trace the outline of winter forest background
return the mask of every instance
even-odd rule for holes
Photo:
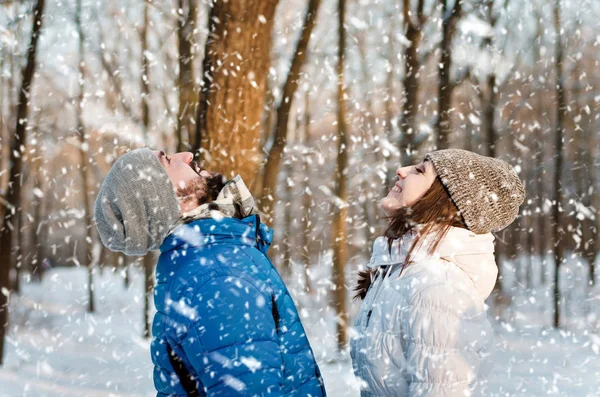
[[[103,249],[92,223],[91,211],[97,190],[114,160],[129,149],[145,146],[170,152],[192,150],[207,169],[242,175],[260,202],[264,221],[275,228],[275,242],[269,254],[293,293],[331,396],[359,396],[346,346],[359,303],[351,300],[356,274],[368,261],[371,245],[386,224],[377,205],[393,181],[395,167],[421,161],[426,152],[435,148],[462,148],[507,160],[518,170],[528,192],[517,221],[495,236],[500,275],[495,291],[487,302],[497,341],[498,359],[487,384],[487,396],[600,396],[600,254],[599,220],[600,198],[600,2],[596,0],[203,0],[152,1],[146,0],[2,0],[0,10],[0,396],[154,396],[149,348],[154,255],[134,260]]]

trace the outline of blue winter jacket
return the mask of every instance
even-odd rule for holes
[[[279,274],[266,256],[266,252],[272,240],[272,230],[261,223],[257,214],[242,219],[226,218],[222,220],[202,219],[180,226],[167,237],[160,248],[161,253],[157,266],[154,299],[157,310],[152,327],[151,355],[154,366],[154,383],[159,397],[170,396],[326,396],[319,370],[295,306]]]

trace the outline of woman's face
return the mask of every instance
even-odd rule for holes
[[[412,206],[416,202],[426,193],[433,183],[437,175],[433,165],[430,161],[425,161],[419,164],[398,168],[396,174],[399,178],[391,191],[381,200],[380,204],[385,213],[389,216],[400,208]]]

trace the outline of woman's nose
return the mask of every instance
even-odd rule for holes
[[[396,173],[398,177],[402,178],[402,179],[406,177],[405,171],[404,168],[405,167],[401,167],[397,169]]]

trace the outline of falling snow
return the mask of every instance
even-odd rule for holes
[[[7,301],[8,323],[0,372],[0,396],[155,396],[151,350],[152,330],[145,334],[156,312],[151,288],[147,295],[143,260],[112,253],[103,247],[83,203],[93,206],[99,187],[117,158],[131,149],[145,146],[173,153],[196,137],[196,125],[206,129],[217,119],[226,146],[203,152],[206,161],[239,164],[234,173],[261,172],[274,145],[280,105],[290,105],[285,146],[275,176],[275,190],[255,197],[275,204],[273,221],[274,239],[268,254],[289,290],[330,396],[359,397],[361,381],[354,376],[349,348],[337,345],[341,327],[354,339],[360,333],[353,325],[362,303],[352,299],[358,271],[366,269],[374,239],[384,233],[388,224],[379,204],[397,180],[396,168],[420,163],[425,153],[436,149],[441,132],[447,129],[449,146],[503,159],[513,166],[527,193],[515,222],[494,234],[501,288],[485,301],[485,310],[494,332],[494,368],[483,382],[483,395],[493,397],[565,396],[600,397],[600,117],[600,2],[595,0],[509,1],[462,0],[460,14],[441,13],[440,2],[422,1],[372,0],[346,1],[343,92],[338,91],[338,0],[322,0],[293,93],[284,90],[310,1],[278,0],[270,7],[244,0],[253,16],[220,37],[208,29],[231,22],[209,13],[208,1],[196,2],[196,20],[183,27],[189,60],[180,56],[179,26],[190,14],[189,0],[180,8],[166,2],[66,0],[45,3],[31,88],[26,94],[27,117],[17,112],[30,42],[35,1],[0,3],[0,236],[12,232],[11,251],[0,258],[7,261],[0,285],[1,302]],[[233,358],[213,354],[212,360],[258,375],[267,365],[248,339],[249,349],[236,351]],[[202,309],[219,302],[221,291],[199,306],[184,298],[165,297],[168,309],[193,323],[202,321]],[[178,232],[186,247],[168,255],[173,263],[192,254],[187,245],[217,244],[222,235],[204,234],[186,224]],[[245,299],[236,321],[249,324],[274,303],[261,294]],[[235,42],[241,36],[248,51],[213,55],[208,71],[203,61],[210,40]],[[220,102],[202,104],[218,110],[205,126],[200,100],[221,88]],[[228,374],[219,380],[240,394],[253,385]],[[250,289],[236,278],[227,291],[244,298]],[[336,213],[345,214],[343,239],[333,235]],[[451,21],[451,35],[444,58],[443,21]],[[503,200],[501,192],[484,192],[490,205]],[[230,338],[228,326],[217,322],[218,339]],[[342,295],[349,319],[347,325],[338,312]],[[336,257],[345,257],[341,277],[336,277]],[[15,204],[8,193],[18,184],[22,188]],[[338,172],[341,153],[347,154],[346,168]],[[25,141],[16,141],[17,127],[24,127]],[[257,189],[264,181],[262,176],[246,183]],[[217,222],[227,220],[223,213],[210,210]],[[226,265],[232,258],[216,254],[214,259]],[[138,179],[152,183],[152,177],[140,171]],[[240,258],[245,248],[236,247],[231,257]],[[442,87],[439,82],[445,70],[449,81]],[[211,259],[201,258],[197,266],[208,266]],[[81,5],[81,24],[77,25],[77,4]],[[266,28],[272,30],[265,37],[254,33]],[[560,5],[560,21],[555,21],[555,6]],[[468,180],[483,177],[469,170]],[[558,50],[562,50],[562,64],[557,66]],[[406,2],[413,8],[406,14],[402,8]],[[410,66],[411,48],[417,60]],[[565,104],[558,102],[561,86]],[[164,384],[173,381],[161,373]],[[337,113],[344,108],[343,124]]]

